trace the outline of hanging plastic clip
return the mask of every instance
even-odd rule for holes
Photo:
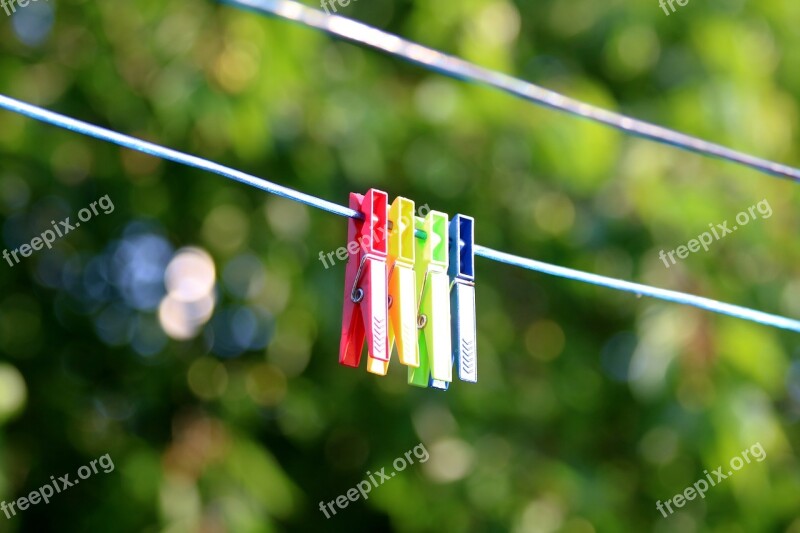
[[[388,302],[389,320],[387,353],[390,357],[396,340],[399,359],[404,366],[419,367],[419,356],[417,342],[417,300],[416,281],[414,269],[415,259],[415,203],[409,199],[399,197],[394,200],[389,209],[388,216],[389,235],[388,240]],[[386,375],[390,361],[368,357],[368,371],[380,375]]]
[[[364,216],[363,220],[350,219],[348,226],[348,243],[359,243],[359,252],[350,254],[346,268],[342,331],[339,361],[344,366],[359,367],[365,339],[369,358],[388,362],[387,277],[386,263],[387,251],[387,193],[371,188],[365,195],[350,193],[350,208],[358,211]]]
[[[452,338],[453,358],[458,364],[459,380],[477,383],[477,347],[474,256],[474,218],[458,214],[450,221],[450,257],[449,274],[451,282],[450,294],[452,313]]]
[[[416,228],[427,234],[425,240],[418,239],[416,243],[417,260],[415,266],[417,289],[419,293],[417,320],[418,324],[419,368],[409,368],[409,384],[426,387],[437,381],[452,382],[452,361],[450,324],[449,278],[447,274],[448,260],[448,217],[445,213],[430,211],[425,218],[415,217]]]
[[[477,382],[476,323],[476,315],[474,273],[474,218],[458,214],[449,223],[449,251],[450,259],[448,269],[450,284],[450,296],[452,327],[452,352],[450,363],[457,362],[459,379],[470,382]],[[430,387],[445,390],[449,389],[449,382],[432,379]]]

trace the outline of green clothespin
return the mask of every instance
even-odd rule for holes
[[[434,381],[452,382],[451,320],[450,309],[448,266],[448,214],[431,210],[425,218],[415,217],[415,227],[426,234],[426,239],[416,239],[416,257],[415,270],[419,294],[417,318],[419,354],[419,368],[409,368],[409,383],[416,386],[427,387]]]

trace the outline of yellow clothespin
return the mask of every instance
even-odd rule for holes
[[[427,387],[435,381],[452,382],[451,325],[448,268],[448,215],[442,212],[432,211],[425,218],[415,217],[416,228],[427,234],[425,240],[418,239],[416,243],[417,260],[415,266],[417,286],[419,293],[418,320],[419,368],[409,368],[409,383],[416,386]]]
[[[419,367],[419,356],[417,342],[417,300],[416,281],[414,269],[415,261],[415,205],[413,201],[399,196],[392,202],[388,215],[389,232],[387,265],[388,273],[388,308],[389,312],[388,353],[391,358],[392,348],[396,339],[399,359],[402,364],[411,367]],[[386,375],[390,361],[368,358],[368,371],[375,374]]]

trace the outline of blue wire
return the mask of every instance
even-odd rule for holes
[[[92,137],[158,157],[217,174],[254,187],[261,190],[345,217],[362,218],[361,213],[348,208],[262,179],[254,176],[207,160],[170,149],[49,111],[0,94],[0,107],[71,131]]]
[[[638,296],[647,296],[667,301],[691,306],[726,315],[800,333],[800,321],[758,311],[697,296],[616,279],[579,271],[513,255],[498,251],[482,246],[476,245],[474,249],[475,255],[499,262],[555,276],[632,293]]]
[[[16,100],[0,94],[0,107],[16,113],[78,133],[89,136],[151,155],[217,174],[252,186],[261,190],[348,218],[364,218],[359,212],[322,199],[293,190],[201,158],[189,155],[120,133],[115,132]],[[582,272],[504,253],[483,246],[475,245],[475,255],[532,270],[610,288],[697,307],[715,312],[793,331],[800,332],[800,321],[794,320],[695,296]],[[424,232],[416,232],[419,237],[424,238]]]
[[[599,108],[502,73],[481,67],[459,58],[445,54],[367,25],[338,15],[330,15],[289,0],[221,0],[222,2],[256,12],[270,14],[320,30],[347,40],[374,48],[434,71],[459,79],[494,87],[526,100],[613,127],[629,134],[690,151],[740,164],[768,174],[800,182],[800,169],[756,157],[672,130]]]

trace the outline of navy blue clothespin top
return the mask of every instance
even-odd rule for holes
[[[451,311],[452,359],[457,363],[459,380],[477,383],[477,332],[474,257],[474,218],[457,213],[449,223],[450,258],[448,272],[451,283],[450,289]],[[448,389],[449,383],[431,379],[430,387],[444,390]]]

